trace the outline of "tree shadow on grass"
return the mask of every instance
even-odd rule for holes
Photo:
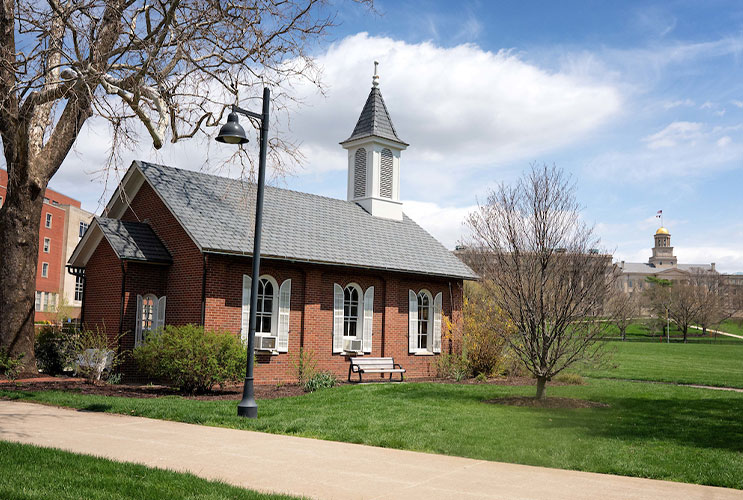
[[[105,412],[109,411],[113,408],[112,405],[108,404],[95,403],[79,407],[78,411],[95,412]]]
[[[604,398],[600,401],[610,404],[611,408],[597,412],[572,412],[552,417],[551,426],[570,428],[582,428],[585,433],[599,437],[632,441],[652,439],[671,440],[678,444],[703,448],[711,448],[739,452],[743,451],[743,425],[740,420],[743,413],[743,398],[735,397],[658,399],[636,398]]]

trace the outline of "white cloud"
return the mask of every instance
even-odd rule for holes
[[[643,141],[648,143],[648,149],[654,149],[674,147],[680,143],[694,141],[700,137],[700,131],[702,127],[702,123],[698,123],[683,121],[679,121],[670,124],[662,130],[643,139]]]
[[[728,145],[732,142],[732,140],[730,136],[724,136],[722,137],[716,141],[716,144],[720,147],[724,147]]]
[[[712,109],[712,108],[716,107],[716,105],[708,100],[701,105],[699,109]]]
[[[403,209],[406,214],[448,248],[453,249],[463,239],[467,236],[468,232],[464,222],[467,216],[478,207],[474,206],[458,207],[442,207],[433,202],[409,201],[403,202]]]
[[[517,54],[508,51],[490,52],[471,44],[445,48],[426,42],[415,44],[361,33],[347,38],[329,48],[317,61],[323,70],[323,80],[328,85],[327,100],[306,87],[305,101],[309,104],[293,118],[293,133],[311,148],[331,147],[351,134],[368,92],[374,60],[380,61],[381,89],[393,121],[401,138],[412,145],[405,153],[405,172],[436,176],[436,169],[449,173],[455,165],[460,169],[470,166],[502,163],[519,159],[533,159],[544,153],[579,141],[620,111],[622,99],[617,89],[566,73],[549,72],[522,60]],[[308,154],[307,169],[325,169],[325,158]],[[338,168],[346,168],[345,160]]]
[[[739,100],[732,100],[731,103],[732,104],[737,107],[739,108],[743,108],[743,101]]]
[[[663,103],[663,107],[667,110],[683,106],[684,107],[690,107],[695,105],[694,101],[690,99],[680,100],[670,101]]]

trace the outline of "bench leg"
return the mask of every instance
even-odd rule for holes
[[[352,366],[349,362],[348,380],[349,384],[351,382]]]

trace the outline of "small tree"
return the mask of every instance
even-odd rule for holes
[[[717,274],[703,271],[696,271],[692,273],[691,281],[698,288],[697,295],[700,302],[697,314],[694,320],[702,329],[703,336],[707,334],[707,329],[712,326],[721,323],[736,313],[740,308],[738,303],[734,300],[736,297],[735,291]]]
[[[700,293],[702,288],[693,283],[686,281],[678,281],[673,283],[670,289],[670,299],[668,311],[670,317],[683,332],[683,341],[687,343],[688,330],[698,316],[703,305],[703,301]]]
[[[619,329],[622,341],[626,340],[626,332],[628,327],[639,314],[639,302],[636,293],[626,293],[617,289],[608,301],[606,311],[609,321]]]
[[[663,318],[665,322],[662,327],[663,333],[671,333],[666,331],[669,314],[669,310],[671,298],[671,287],[672,283],[670,280],[662,279],[652,276],[647,276],[646,280],[651,286],[644,291],[645,296],[648,300],[652,311],[658,319]]]
[[[601,354],[599,339],[604,328],[597,318],[613,286],[617,275],[612,271],[610,255],[598,253],[599,241],[593,234],[593,229],[582,222],[573,183],[562,171],[554,167],[532,165],[530,169],[513,188],[502,184],[490,194],[486,203],[470,215],[467,221],[472,233],[468,252],[470,261],[480,273],[494,300],[514,326],[516,333],[508,340],[511,348],[537,380],[536,398],[544,398],[547,381],[573,364],[597,359]]]

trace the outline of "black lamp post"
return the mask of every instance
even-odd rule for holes
[[[253,251],[251,292],[249,321],[247,363],[242,399],[238,405],[238,416],[253,418],[257,418],[257,404],[254,397],[254,382],[253,378],[254,364],[254,346],[259,277],[260,277],[260,251],[263,209],[266,157],[269,114],[270,92],[269,88],[264,88],[262,114],[252,112],[233,105],[226,124],[222,126],[216,140],[223,143],[232,144],[244,144],[248,142],[245,132],[238,119],[238,113],[260,121],[260,151],[257,187],[256,210]]]

